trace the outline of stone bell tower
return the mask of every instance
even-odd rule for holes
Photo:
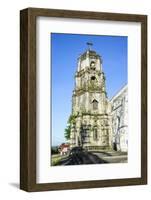
[[[107,149],[111,148],[111,125],[109,113],[109,103],[107,97],[106,89],[105,84],[105,76],[102,69],[102,60],[101,56],[96,53],[95,51],[90,49],[90,46],[92,46],[92,43],[87,43],[88,48],[78,59],[77,70],[75,74],[75,87],[73,91],[72,100],[72,113],[70,117],[71,130],[70,137],[70,143],[71,147],[80,146],[89,150],[98,149]]]

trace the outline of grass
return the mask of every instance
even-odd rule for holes
[[[52,155],[51,160],[51,165],[54,166],[58,165],[59,163],[62,159],[67,157],[69,155],[65,155],[55,154],[56,155]]]

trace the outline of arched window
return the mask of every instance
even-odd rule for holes
[[[91,61],[90,66],[92,70],[95,70],[95,62],[93,61]]]
[[[93,109],[96,110],[98,109],[98,101],[94,99],[92,102],[93,106]]]
[[[96,78],[97,77],[93,76],[91,78],[92,81],[96,80]]]
[[[93,137],[94,141],[97,141],[98,139],[98,133],[96,127],[93,132]]]
[[[90,142],[89,141],[89,130],[88,126],[84,125],[81,127],[81,138],[82,144]]]

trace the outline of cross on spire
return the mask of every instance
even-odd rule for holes
[[[93,43],[89,42],[85,43],[87,44],[89,51],[93,45]]]

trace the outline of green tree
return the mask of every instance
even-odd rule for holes
[[[71,124],[75,122],[75,120],[76,116],[74,115],[70,115],[69,119],[68,120],[68,124]]]
[[[75,121],[76,116],[74,115],[70,115],[70,116],[67,123],[67,127],[65,128],[64,135],[67,141],[68,140],[70,139],[71,127],[71,123],[72,125]]]
[[[65,136],[66,140],[70,139],[71,125],[69,123],[65,129]]]
[[[52,146],[51,148],[51,152],[52,154],[56,154],[59,153],[58,150],[58,146]]]

